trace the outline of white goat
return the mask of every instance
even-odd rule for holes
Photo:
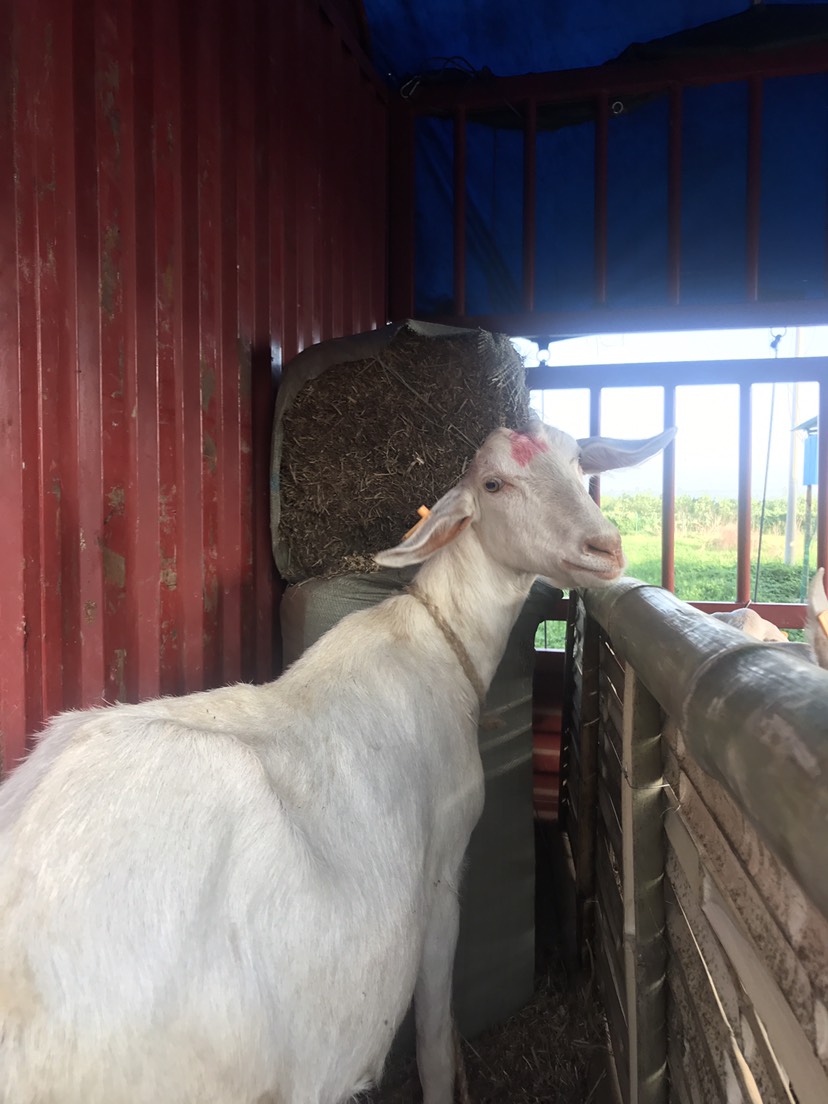
[[[725,623],[762,642],[773,642],[788,643],[788,636],[773,623],[765,619],[755,610],[750,607],[746,607],[732,611],[711,613],[710,616]]]
[[[51,723],[33,753],[0,791],[0,1101],[18,1104],[338,1104],[376,1080],[413,992],[416,1006],[418,1063],[426,1104],[448,1104],[452,1097],[451,976],[458,921],[458,879],[465,848],[484,801],[476,734],[477,709],[536,573],[566,587],[607,584],[623,571],[620,537],[586,494],[580,474],[638,462],[667,444],[672,431],[646,442],[577,441],[535,423],[525,435],[499,429],[489,437],[460,483],[443,497],[414,536],[376,559],[394,568],[424,562],[412,591],[345,619],[272,685],[249,685],[62,715]]]

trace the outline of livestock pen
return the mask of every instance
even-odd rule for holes
[[[269,543],[272,414],[282,368],[309,347],[411,318],[547,341],[579,334],[825,323],[826,317],[826,36],[814,4],[809,33],[782,24],[791,5],[754,5],[737,26],[711,24],[684,46],[664,39],[616,61],[562,54],[554,72],[525,71],[570,35],[534,35],[501,4],[486,5],[467,32],[488,28],[491,65],[426,67],[396,85],[377,70],[399,46],[463,24],[460,4],[316,0],[152,0],[8,0],[0,6],[0,162],[10,170],[0,174],[0,451],[0,729],[3,771],[12,771],[45,721],[62,710],[270,678],[280,673],[280,579]],[[569,622],[566,655],[538,654],[536,703],[564,710],[561,821],[544,827],[558,860],[539,862],[538,886],[573,923],[570,951],[599,980],[619,1092],[623,1101],[823,1101],[828,1098],[825,675],[739,638],[672,599],[674,477],[670,450],[664,463],[662,591],[632,584],[559,602],[556,615]],[[528,370],[533,390],[579,386],[590,391],[590,432],[600,433],[602,389],[637,384],[663,388],[665,425],[674,419],[676,387],[727,381],[739,388],[738,605],[750,597],[750,390],[756,383],[810,380],[820,384],[819,424],[828,422],[826,362],[722,362]],[[622,16],[625,44],[684,28],[679,4],[650,3]],[[819,436],[818,563],[828,554],[828,449]],[[602,40],[600,4],[570,4],[566,17],[584,19],[582,41]],[[802,627],[802,605],[759,608],[782,627]],[[521,70],[496,53],[516,29]],[[553,5],[527,5],[524,15],[551,20]],[[738,4],[708,4],[708,17],[732,16]],[[440,52],[454,57],[472,45],[447,38]]]

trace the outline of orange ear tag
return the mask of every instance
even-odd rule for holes
[[[822,612],[817,615],[817,619],[821,627],[824,634],[828,637],[828,610]]]
[[[422,504],[417,510],[420,520],[404,534],[402,540],[404,541],[410,538],[422,525],[430,513],[429,508]]]

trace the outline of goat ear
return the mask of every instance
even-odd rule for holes
[[[470,524],[474,511],[474,498],[467,488],[455,487],[440,499],[414,533],[395,547],[378,553],[373,557],[380,566],[392,568],[401,568],[421,563],[437,551],[451,542]]]
[[[661,450],[671,443],[676,433],[676,427],[672,427],[649,439],[629,440],[595,437],[578,440],[581,467],[584,474],[589,475],[619,468],[635,466]]]
[[[824,583],[824,568],[818,568],[811,582],[808,595],[809,604],[813,610],[818,615],[828,611],[828,601],[826,594]]]

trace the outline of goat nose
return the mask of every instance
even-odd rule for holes
[[[615,562],[620,562],[622,552],[621,537],[617,531],[613,532],[609,531],[591,536],[584,542],[584,552],[588,555],[596,555],[607,558]]]

